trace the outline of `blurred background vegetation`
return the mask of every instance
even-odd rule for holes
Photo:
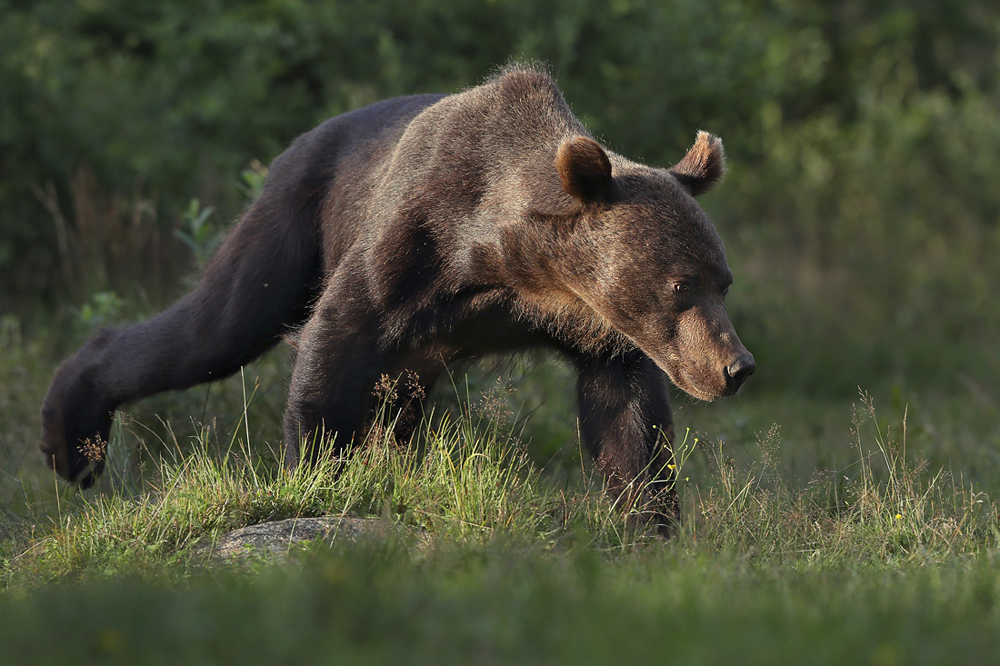
[[[71,351],[97,326],[148,315],[181,294],[227,224],[238,217],[259,184],[264,167],[296,136],[332,116],[395,94],[456,91],[475,84],[511,58],[548,62],[576,113],[616,152],[663,167],[676,162],[701,128],[723,136],[730,161],[729,180],[702,202],[726,239],[736,281],[729,300],[731,316],[760,367],[745,393],[850,400],[859,385],[890,394],[895,402],[952,400],[955,407],[994,414],[1000,402],[1000,298],[1000,5],[993,0],[456,0],[0,0],[0,354],[7,354],[2,381],[38,384],[25,398],[8,391],[6,414],[30,415],[33,429],[41,393],[59,357]],[[774,401],[765,411],[777,422],[783,409]],[[25,361],[28,342],[46,348]],[[794,405],[784,415],[804,418]]]

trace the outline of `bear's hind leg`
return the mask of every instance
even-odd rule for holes
[[[196,287],[159,316],[119,331],[101,331],[57,370],[43,404],[41,449],[47,462],[60,476],[88,488],[103,468],[103,456],[114,412],[122,403],[168,390],[177,390],[226,377],[274,345],[289,328],[303,319],[320,281],[320,246],[311,222],[293,220],[278,213],[281,208],[262,197],[225,239]]]

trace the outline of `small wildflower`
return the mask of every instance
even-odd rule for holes
[[[667,465],[668,469],[673,470],[677,468],[676,464],[669,464]]]
[[[89,438],[84,440],[80,450],[88,462],[92,464],[97,464],[103,460],[107,449],[107,445],[99,436],[96,441]]]
[[[898,521],[902,519],[902,515],[899,513],[898,512],[895,516],[895,520]]]

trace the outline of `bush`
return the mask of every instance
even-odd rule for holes
[[[990,292],[1000,270],[990,259],[1000,247],[996,156],[999,152],[1000,8],[985,0],[846,2],[700,0],[528,2],[389,0],[370,2],[115,0],[80,2],[0,0],[0,293],[0,307],[23,316],[43,303],[46,313],[86,302],[94,292],[114,292],[157,308],[177,293],[178,279],[194,262],[177,234],[193,197],[216,210],[215,220],[232,220],[246,203],[237,186],[241,174],[255,158],[268,163],[291,139],[327,117],[396,94],[455,90],[474,84],[510,58],[548,61],[576,111],[614,150],[664,166],[679,158],[699,127],[724,136],[731,160],[731,182],[704,201],[729,243],[738,283],[732,297],[736,323],[761,362],[756,384],[848,393],[871,381],[922,382],[956,365],[994,375],[1000,364],[985,342],[996,337],[998,313]]]

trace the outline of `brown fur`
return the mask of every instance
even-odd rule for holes
[[[297,139],[273,165],[262,195],[228,236],[195,289],[158,317],[124,330],[103,332],[58,369],[43,407],[43,453],[60,475],[87,486],[103,465],[83,456],[84,443],[106,441],[113,411],[126,401],[227,376],[293,331],[298,350],[285,418],[286,461],[291,466],[319,455],[315,433],[335,434],[338,448],[363,434],[375,407],[373,389],[383,376],[396,377],[409,370],[431,383],[447,363],[540,347],[561,353],[577,367],[581,434],[615,496],[653,501],[652,516],[671,518],[675,503],[667,466],[672,425],[665,378],[699,398],[712,399],[736,392],[755,366],[731,326],[722,301],[731,279],[720,237],[692,196],[710,189],[725,173],[721,141],[702,132],[685,157],[669,171],[642,166],[602,148],[571,113],[556,85],[543,71],[513,67],[476,88],[455,95],[396,98],[335,118]]]

